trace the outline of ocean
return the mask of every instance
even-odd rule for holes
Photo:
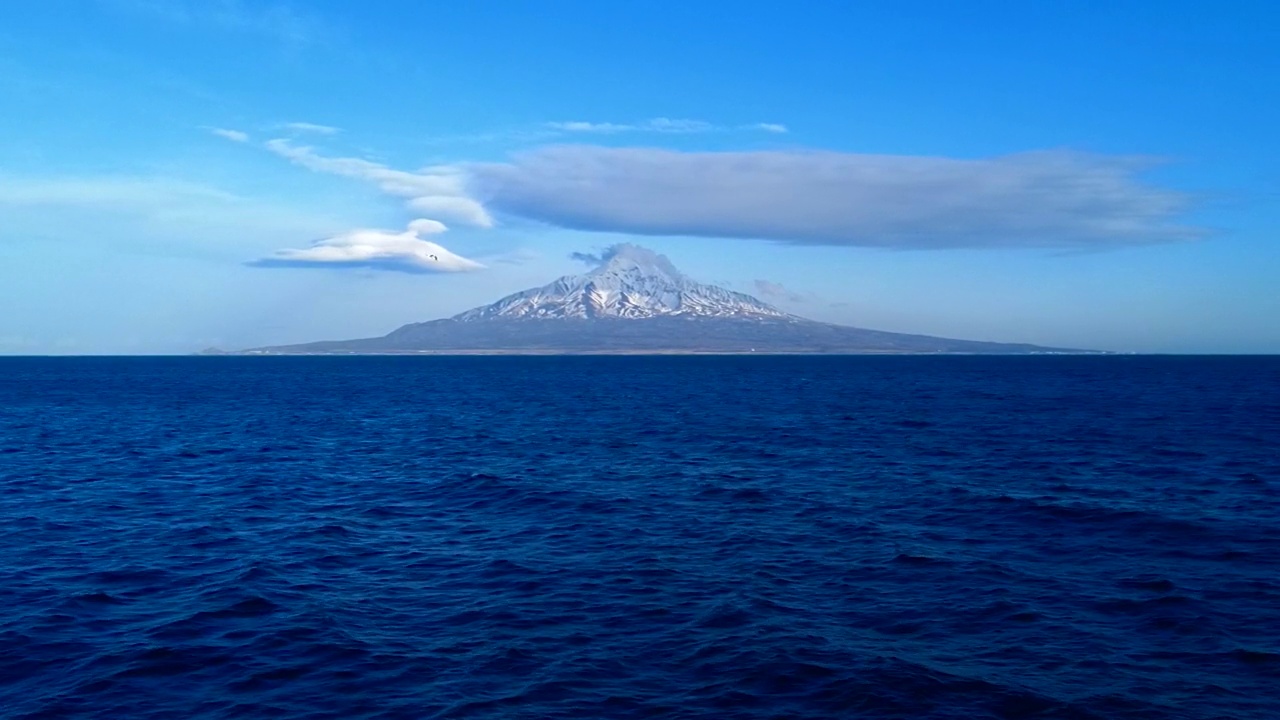
[[[7,718],[949,718],[1280,718],[1280,357],[746,357],[317,357],[11,358],[0,360],[0,716]]]

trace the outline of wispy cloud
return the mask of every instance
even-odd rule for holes
[[[756,293],[763,297],[774,300],[782,300],[795,303],[799,303],[808,301],[809,297],[803,294],[793,291],[781,284],[762,279],[756,279],[753,283]]]
[[[593,268],[606,265],[615,258],[632,256],[636,253],[652,256],[650,251],[630,243],[616,243],[594,252],[588,252],[574,251],[569,254],[569,258]],[[678,272],[665,255],[656,255],[655,260],[661,265],[672,272]]]
[[[839,245],[902,248],[1048,247],[1091,248],[1184,240],[1202,236],[1202,231],[1176,221],[1190,201],[1184,194],[1142,183],[1137,175],[1152,164],[1151,159],[1066,152],[1034,152],[979,160],[821,152],[744,152],[698,153],[591,146],[557,146],[520,154],[508,163],[466,164],[467,190],[485,199],[488,209],[572,229],[652,235],[766,239],[800,245]]]
[[[334,135],[342,131],[336,127],[306,122],[291,122],[280,125],[282,128],[296,132],[303,133],[310,133],[322,135]]]
[[[747,127],[751,129],[761,130],[761,131],[779,134],[785,134],[789,132],[788,127],[782,124],[776,123],[756,123]]]
[[[700,120],[659,117],[638,122],[626,123],[576,121],[562,121],[545,123],[548,128],[568,133],[607,134],[646,132],[681,134],[706,133],[737,129],[762,131],[774,133],[784,133],[788,131],[785,126],[773,123],[755,123],[738,126],[723,126]]]
[[[467,195],[465,187],[466,177],[461,169],[448,166],[429,167],[416,172],[396,170],[381,164],[357,158],[337,158],[322,156],[311,147],[295,145],[283,138],[267,141],[265,147],[272,152],[312,171],[348,177],[372,183],[386,194],[405,199],[409,207],[418,212],[478,227],[492,227],[493,220],[481,204]]]
[[[263,2],[244,0],[99,0],[107,5],[123,11],[142,14],[177,25],[265,36],[293,45],[300,45],[315,42],[325,35],[324,25],[313,16],[299,12],[290,5],[277,2]]]
[[[587,265],[594,268],[604,264],[606,261],[602,254],[590,253],[576,251],[569,254],[569,258],[573,260]]]
[[[216,136],[236,142],[241,143],[245,143],[249,141],[249,135],[242,131],[230,129],[218,128],[209,128],[209,132]]]
[[[459,272],[483,269],[484,265],[457,254],[426,238],[446,231],[448,227],[435,217],[480,227],[492,227],[493,221],[481,204],[465,194],[465,177],[460,169],[446,166],[428,168],[415,172],[397,170],[369,160],[324,156],[307,146],[296,145],[286,139],[276,138],[263,144],[267,150],[308,170],[351,178],[372,184],[385,194],[403,199],[410,210],[432,217],[414,220],[403,233],[374,229],[357,229],[324,238],[303,249],[284,249],[250,264],[268,267],[356,267],[419,273]]]
[[[369,229],[355,230],[316,241],[308,248],[279,250],[271,256],[254,261],[249,264],[265,267],[356,267],[415,273],[440,273],[463,272],[484,269],[483,265],[454,253],[442,246],[424,238],[445,232],[446,227],[438,221],[420,219],[412,221],[404,232]]]
[[[1151,158],[1056,151],[1032,152],[982,159],[863,154],[815,151],[685,152],[647,148],[614,148],[591,145],[548,146],[517,154],[508,162],[439,165],[409,172],[359,158],[329,157],[281,138],[265,143],[267,149],[307,169],[369,181],[386,194],[403,199],[416,214],[486,228],[494,226],[494,213],[571,229],[646,235],[760,239],[792,244],[921,249],[1031,247],[1081,250],[1197,239],[1207,233],[1180,220],[1190,204],[1190,196],[1142,181],[1141,174],[1155,163]]]

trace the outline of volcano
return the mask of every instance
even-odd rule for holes
[[[382,337],[257,348],[236,354],[644,354],[753,353],[822,354],[1015,354],[1078,353],[1083,351],[1018,344],[964,340],[888,332],[819,322],[787,313],[747,294],[697,282],[683,274],[664,256],[634,245],[624,244],[611,247],[597,267],[586,274],[562,277],[547,285],[523,291],[448,318],[405,325]]]

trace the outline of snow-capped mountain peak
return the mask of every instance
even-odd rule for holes
[[[785,318],[794,317],[749,295],[697,282],[684,275],[664,256],[636,245],[622,244],[613,246],[599,258],[599,265],[586,274],[562,277],[550,284],[510,295],[492,304],[467,311],[454,317],[457,321],[473,321],[489,319],[642,318],[683,316],[690,317]]]

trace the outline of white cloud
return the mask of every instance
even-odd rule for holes
[[[597,123],[582,121],[565,121],[561,122],[548,122],[546,127],[567,132],[579,132],[590,133],[594,132],[603,133],[619,132],[634,128],[634,126],[610,123]]]
[[[317,267],[350,266],[418,273],[445,272],[462,272],[484,269],[483,265],[454,253],[440,245],[424,238],[446,232],[446,227],[437,221],[425,219],[411,221],[406,230],[400,233],[374,229],[355,230],[319,240],[306,249],[284,249],[250,264],[269,267]]]
[[[749,128],[777,134],[785,134],[789,132],[789,130],[785,125],[777,123],[756,123],[747,127]]]
[[[219,128],[210,128],[209,131],[216,136],[239,143],[244,143],[248,142],[249,138],[248,134],[244,132],[236,130]]]
[[[674,119],[659,117],[650,120],[640,126],[641,130],[650,130],[658,132],[687,133],[707,132],[717,128],[713,125],[705,121],[684,119]]]
[[[688,236],[770,240],[790,244],[925,249],[1015,247],[1090,249],[1196,239],[1207,233],[1180,221],[1190,197],[1143,181],[1139,174],[1154,164],[1150,158],[1055,151],[1031,152],[979,159],[805,151],[700,152],[581,145],[547,146],[516,155],[508,162],[440,165],[409,172],[359,158],[326,157],[309,148],[276,138],[265,145],[271,151],[307,169],[369,181],[386,194],[403,199],[414,213],[489,228],[495,212],[570,229],[661,236]],[[670,119],[654,127],[693,127]]]
[[[658,117],[634,123],[624,123],[573,121],[550,122],[545,125],[551,129],[569,133],[612,134],[631,132],[649,132],[679,134],[705,133],[728,130],[732,128],[699,120]],[[769,123],[754,123],[738,127],[739,129],[763,131],[777,133],[786,131],[785,126]]]
[[[472,199],[462,196],[427,195],[411,198],[407,204],[409,208],[421,214],[451,218],[461,223],[477,227],[492,227],[494,222],[482,205]]]
[[[459,168],[448,166],[425,168],[417,172],[396,170],[381,164],[357,158],[332,158],[319,155],[313,148],[294,145],[284,138],[267,141],[266,147],[272,152],[310,170],[357,179],[375,184],[383,193],[405,199],[410,207],[424,213],[429,212],[453,221],[480,227],[492,227],[493,220],[481,204],[467,195],[465,187],[466,176]]]
[[[1000,246],[1089,248],[1193,239],[1204,233],[1175,221],[1189,202],[1183,194],[1139,182],[1138,173],[1152,164],[1149,159],[1064,152],[1034,152],[984,159],[852,154],[833,152],[755,152],[685,153],[665,150],[558,145],[521,154],[509,162],[466,164],[467,189],[493,210],[566,228],[646,235],[754,238],[795,244],[919,248],[995,247]]]
[[[342,131],[336,127],[305,122],[292,122],[284,124],[280,127],[297,132],[306,133],[311,133],[323,135],[334,135]]]

